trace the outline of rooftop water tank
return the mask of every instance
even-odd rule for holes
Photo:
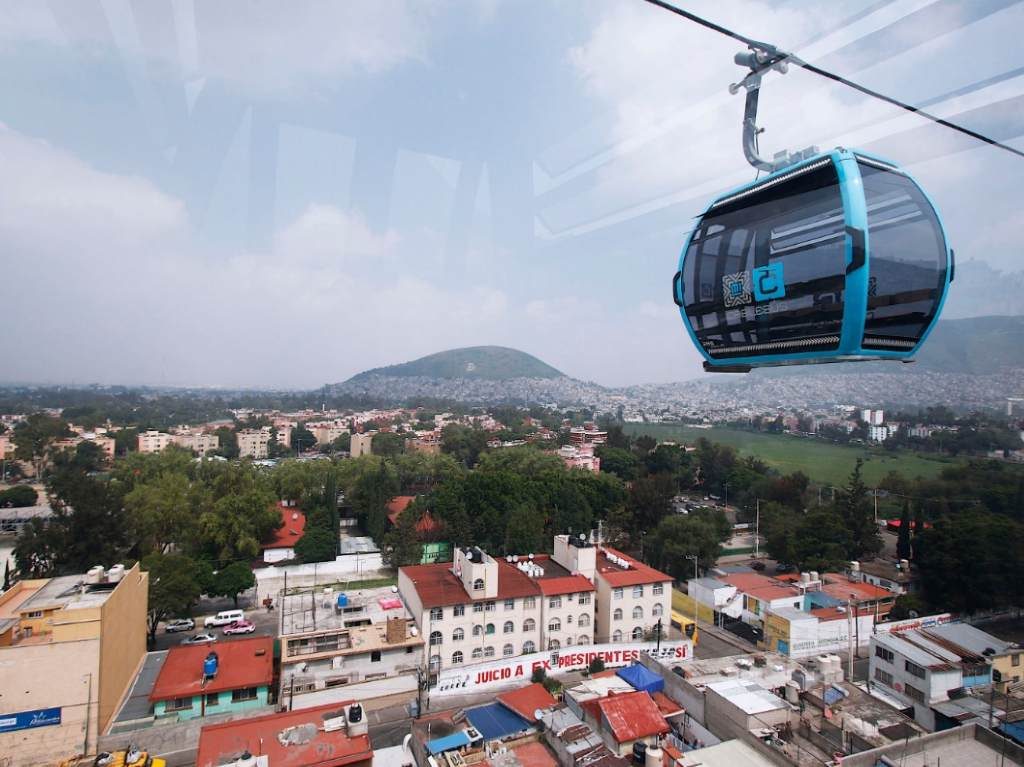
[[[210,652],[205,658],[203,662],[203,672],[205,677],[211,678],[215,676],[217,672],[219,663],[219,659],[216,652]]]
[[[663,759],[662,750],[658,744],[647,746],[645,754],[645,767],[662,767]]]
[[[87,571],[85,581],[89,584],[97,584],[102,582],[104,577],[105,569],[102,565],[95,565]]]
[[[343,608],[348,606],[348,597],[346,593],[339,593],[337,597],[337,608]]]
[[[107,581],[111,583],[116,583],[123,579],[125,568],[123,564],[114,564],[106,573]]]

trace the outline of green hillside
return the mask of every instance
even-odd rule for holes
[[[470,379],[503,380],[518,378],[534,378],[549,379],[563,377],[563,373],[533,356],[514,349],[496,346],[478,346],[444,351],[401,364],[368,370],[353,377],[350,381],[356,382],[371,376],[408,377],[421,377],[439,379]]]

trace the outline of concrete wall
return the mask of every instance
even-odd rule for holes
[[[19,767],[55,761],[81,753],[88,733],[88,748],[94,751],[98,734],[99,688],[99,640],[84,640],[74,642],[26,644],[0,649],[0,714],[7,715],[23,711],[55,707],[61,708],[61,724],[0,734],[0,754],[11,758],[11,767]]]
[[[136,671],[146,653],[148,594],[148,573],[143,572],[137,564],[126,572],[117,587],[102,606],[99,670],[100,698],[99,716],[101,729],[106,729],[128,687],[132,682]]]
[[[688,714],[700,724],[705,725],[705,700],[704,691],[697,688],[685,679],[670,671],[670,669],[656,660],[646,653],[642,653],[638,659],[641,664],[649,670],[663,677],[665,684],[665,692],[668,696],[682,705]]]
[[[312,585],[315,579],[316,583],[329,583],[342,577],[356,574],[365,577],[375,577],[384,567],[380,552],[340,555],[332,562],[327,562],[258,568],[254,570],[260,598],[268,593],[275,597],[287,572],[288,587]]]

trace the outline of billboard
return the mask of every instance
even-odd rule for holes
[[[0,714],[0,733],[4,733],[34,728],[57,725],[61,725],[61,707],[39,709],[7,714]]]
[[[939,625],[950,623],[954,621],[954,616],[948,613],[934,615],[900,621],[882,622],[876,623],[874,627],[874,633],[888,633],[930,628]]]
[[[512,657],[503,660],[445,669],[438,674],[436,685],[430,689],[431,696],[439,696],[468,693],[521,685],[529,681],[535,669],[542,668],[550,675],[587,668],[593,659],[600,658],[607,667],[625,666],[637,661],[642,651],[667,664],[692,658],[692,641],[662,641],[659,648],[656,642],[645,642],[590,645],[577,645],[560,649]]]

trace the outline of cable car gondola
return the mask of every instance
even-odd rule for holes
[[[692,340],[705,358],[705,371],[746,372],[755,367],[882,359],[910,361],[938,319],[954,270],[954,258],[935,208],[910,175],[891,162],[860,151],[841,148],[821,153],[813,147],[794,154],[783,152],[770,161],[757,156],[755,119],[761,72],[773,68],[785,72],[785,62],[770,52],[755,48],[751,54],[739,54],[736,61],[752,69],[742,83],[729,89],[747,88],[743,146],[749,163],[770,175],[733,190],[712,202],[698,221],[683,250],[673,282],[673,297]]]

